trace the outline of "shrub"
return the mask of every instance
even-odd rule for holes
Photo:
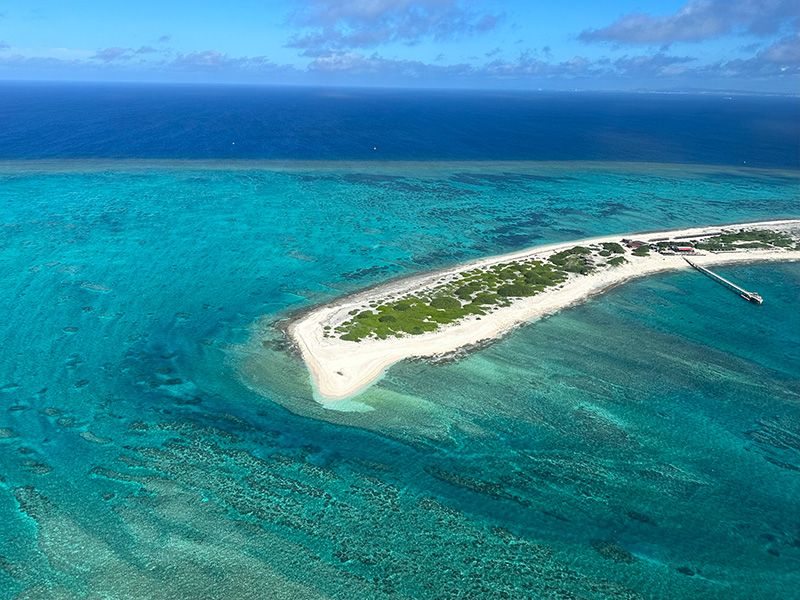
[[[501,286],[497,288],[497,294],[502,297],[525,297],[534,295],[536,292],[535,288],[524,284],[516,283],[512,283]]]
[[[462,286],[456,289],[455,293],[460,299],[466,300],[470,298],[474,292],[478,291],[481,286],[477,283],[473,282]]]
[[[435,298],[430,302],[430,306],[437,309],[446,310],[455,310],[461,308],[461,304],[456,298],[445,296]]]
[[[625,252],[624,248],[618,243],[614,242],[605,242],[602,243],[603,249],[612,253],[620,254],[624,254]]]
[[[498,300],[498,295],[494,293],[484,292],[476,295],[472,302],[473,304],[482,305],[495,304]]]
[[[607,264],[612,267],[616,267],[628,262],[624,257],[620,256],[607,260]]]

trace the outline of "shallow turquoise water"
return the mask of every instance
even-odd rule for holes
[[[0,276],[6,292],[0,299],[3,350],[0,373],[0,597],[79,597],[456,597],[719,598],[794,597],[800,587],[800,265],[745,266],[721,270],[766,297],[763,307],[750,306],[706,278],[687,272],[635,282],[517,332],[500,342],[450,364],[400,364],[360,399],[371,412],[328,412],[313,402],[305,371],[272,325],[290,312],[390,277],[547,241],[695,224],[799,216],[798,174],[696,167],[597,164],[396,164],[172,165],[7,163],[0,168]]]

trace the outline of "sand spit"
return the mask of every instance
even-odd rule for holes
[[[287,330],[307,365],[317,394],[325,401],[348,399],[362,391],[376,380],[394,363],[410,358],[439,357],[466,347],[481,345],[500,337],[515,327],[561,310],[628,280],[656,273],[690,268],[682,256],[651,252],[649,256],[632,256],[628,250],[625,264],[596,271],[586,275],[572,274],[565,283],[530,297],[516,299],[511,305],[481,316],[471,316],[432,332],[384,339],[365,339],[355,342],[325,334],[325,327],[332,329],[351,318],[351,310],[362,310],[371,303],[381,303],[411,293],[419,294],[436,287],[442,280],[468,270],[513,261],[536,259],[545,261],[551,254],[577,245],[586,246],[629,239],[651,242],[659,239],[700,237],[723,230],[762,229],[790,231],[796,236],[800,233],[800,219],[692,228],[642,234],[614,235],[536,247],[513,253],[484,258],[447,269],[397,280],[343,298],[305,313],[289,324]],[[743,249],[717,253],[698,251],[691,256],[692,261],[702,266],[763,261],[800,261],[800,250],[768,249]]]

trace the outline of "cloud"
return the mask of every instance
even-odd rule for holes
[[[267,83],[332,83],[336,85],[404,85],[409,86],[509,88],[659,89],[728,88],[793,92],[800,88],[800,33],[791,33],[762,44],[743,58],[709,63],[689,56],[671,54],[666,51],[629,53],[623,56],[575,57],[557,62],[545,47],[529,49],[514,55],[493,53],[468,61],[449,64],[443,55],[432,61],[411,60],[388,56],[378,51],[344,50],[337,49],[318,53],[304,66],[275,63],[267,56],[235,56],[216,50],[208,50],[180,53],[143,46],[138,48],[111,47],[92,52],[66,48],[47,49],[38,55],[26,55],[15,49],[0,51],[0,72],[36,73],[37,78],[136,79],[160,81],[215,81]]]
[[[668,55],[662,52],[649,55],[626,56],[615,60],[610,63],[614,73],[619,76],[639,78],[670,77],[682,76],[690,72],[692,68],[688,64],[696,61],[694,57]]]
[[[585,57],[576,56],[568,60],[557,62],[552,61],[549,55],[545,55],[540,49],[522,51],[516,58],[508,60],[504,59],[496,59],[476,68],[476,74],[482,79],[524,82],[534,80],[562,80],[566,82],[576,79],[581,79],[601,76],[606,67],[600,62],[591,60]]]
[[[446,65],[434,65],[420,61],[384,58],[375,53],[369,56],[354,52],[334,52],[328,55],[316,57],[308,66],[308,70],[312,72],[328,74],[366,75],[413,80],[428,79],[432,77],[460,77],[471,73],[471,68],[468,64]]]
[[[161,44],[165,44],[170,42],[173,36],[169,35],[162,35],[157,39],[157,43]]]
[[[252,61],[260,61],[263,57],[258,57],[253,59],[247,58],[241,58],[233,59],[227,54],[212,50],[207,50],[177,55],[171,60],[164,63],[171,68],[187,70],[210,70],[227,69]]]
[[[63,70],[73,68],[80,68],[89,64],[87,61],[79,59],[71,59],[47,56],[28,56],[17,53],[6,54],[0,58],[0,67],[19,68],[30,70],[35,69],[58,70]]]
[[[344,49],[369,48],[392,42],[414,44],[424,39],[432,39],[438,41],[485,32],[495,28],[502,17],[496,14],[475,10],[463,0],[302,0],[302,7],[291,17],[290,23],[307,32],[296,35],[289,40],[288,46],[305,50],[308,56],[322,55],[331,50]]]
[[[514,60],[496,59],[482,65],[463,63],[444,65],[431,64],[421,61],[384,58],[377,53],[366,55],[352,51],[337,51],[314,59],[308,66],[308,71],[330,75],[358,76],[367,80],[371,77],[416,83],[450,84],[456,82],[476,84],[489,81],[524,81],[532,79],[569,79],[599,75],[602,71],[596,64],[586,58],[578,57],[559,63],[553,63],[535,58],[531,52],[523,52]]]
[[[147,79],[160,80],[203,80],[203,74],[215,73],[214,78],[204,77],[207,80],[246,81],[260,82],[296,79],[300,73],[294,66],[277,64],[263,56],[230,56],[224,53],[212,50],[173,54],[152,52],[145,46],[135,50],[130,48],[116,47],[102,49],[93,54],[67,56],[30,56],[18,53],[0,53],[0,69],[13,69],[28,72],[43,72],[66,75],[70,77],[81,74],[103,75],[112,79],[134,73]]]
[[[157,50],[149,46],[142,46],[137,49],[120,47],[112,47],[101,49],[91,56],[90,60],[109,65],[128,62],[136,56],[143,58],[135,64],[140,67],[157,68],[168,70],[187,71],[223,71],[228,70],[234,72],[272,72],[280,70],[280,66],[274,63],[264,56],[242,57],[232,57],[225,53],[213,50],[198,51],[186,53],[161,53]],[[145,55],[158,55],[148,59]]]
[[[710,68],[729,77],[752,77],[773,78],[800,75],[800,33],[796,33],[777,40],[772,44],[762,49],[750,58],[732,60],[714,65]]]
[[[8,44],[4,41],[0,40],[0,51],[10,48],[10,45]]]
[[[134,51],[130,48],[114,47],[110,47],[99,50],[91,57],[92,59],[107,63],[118,61],[128,60]]]
[[[282,65],[275,63],[265,56],[241,57],[232,57],[225,53],[211,50],[179,54],[162,62],[161,66],[170,70],[192,72],[218,72],[251,76],[258,75],[296,74],[296,69],[289,65]]]
[[[578,38],[586,42],[612,42],[620,44],[670,44],[676,42],[696,42],[730,34],[749,34],[762,37],[772,35],[796,26],[798,19],[797,0],[690,0],[675,13],[665,16],[653,16],[641,13],[627,14],[605,28],[584,30]]]
[[[731,86],[760,89],[752,83],[757,79],[764,82],[794,81],[800,74],[800,37],[794,35],[785,37],[747,59],[701,64],[695,57],[669,54],[663,51],[647,54],[628,55],[617,58],[602,57],[595,59],[579,56],[563,61],[554,62],[540,51],[528,50],[511,59],[495,58],[482,64],[462,63],[448,65],[427,63],[422,61],[386,58],[376,52],[366,54],[355,51],[336,51],[316,57],[308,66],[308,71],[337,81],[382,82],[434,85],[458,85],[498,87],[528,87],[532,85],[552,87],[597,87],[601,89],[618,89],[646,87],[674,87],[695,88]]]
[[[132,48],[115,46],[116,47],[109,47],[98,50],[88,58],[92,61],[95,61],[106,64],[117,63],[121,63],[132,60],[135,56],[140,56],[158,53],[156,49],[150,46],[142,46],[137,49]]]

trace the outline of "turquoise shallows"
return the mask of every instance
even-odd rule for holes
[[[541,243],[601,234],[800,216],[797,172],[600,163],[353,163],[19,163],[1,164],[0,311],[0,598],[323,598],[548,598],[791,598],[800,587],[800,264],[750,265],[718,270],[765,297],[764,306],[752,306],[703,276],[686,272],[631,282],[583,305],[517,331],[501,341],[448,364],[399,364],[346,411],[327,410],[314,403],[304,367],[276,332],[275,321],[297,310],[393,277]]]

